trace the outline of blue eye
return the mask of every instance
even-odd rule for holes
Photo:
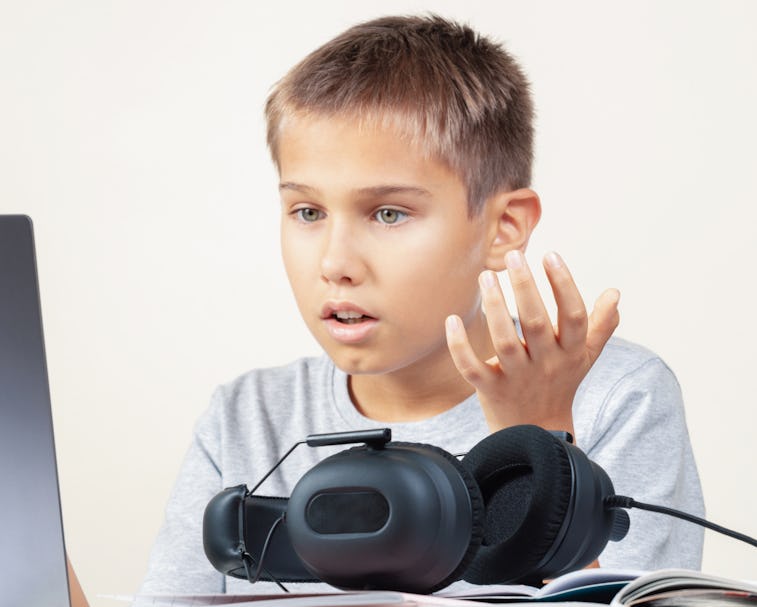
[[[384,208],[377,211],[374,215],[379,222],[386,225],[393,225],[402,222],[408,217],[407,213],[396,209],[388,208]]]
[[[295,211],[295,213],[299,219],[306,223],[310,223],[314,222],[318,220],[322,217],[322,212],[317,209],[311,208],[303,208]]]

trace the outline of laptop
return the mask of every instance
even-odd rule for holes
[[[70,606],[49,391],[42,327],[32,225],[28,217],[16,215],[0,215],[0,605],[34,607]]]

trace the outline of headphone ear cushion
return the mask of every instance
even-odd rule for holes
[[[568,453],[561,441],[547,431],[536,426],[522,425],[504,429],[489,436],[474,446],[461,463],[469,470],[480,488],[486,510],[484,534],[482,544],[463,577],[468,582],[479,584],[522,582],[527,583],[541,582],[538,569],[545,556],[551,549],[561,529],[572,498],[573,475]]]
[[[433,445],[414,443],[393,442],[389,445],[420,447],[439,454],[447,460],[459,473],[468,491],[472,513],[472,525],[470,543],[457,568],[448,576],[426,592],[431,593],[439,590],[460,579],[462,575],[468,568],[478,551],[484,536],[484,526],[486,515],[485,503],[479,485],[467,466],[463,465],[459,459],[445,450]]]

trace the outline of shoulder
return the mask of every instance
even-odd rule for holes
[[[224,485],[238,484],[261,476],[261,470],[268,470],[286,450],[309,434],[326,431],[320,428],[333,417],[333,364],[326,356],[300,359],[281,366],[251,370],[220,386],[214,392],[210,405],[195,425],[195,439],[201,450],[210,456],[222,477]],[[291,476],[290,484],[308,463],[298,464],[298,458],[308,457],[299,454],[282,474]],[[279,478],[271,490],[283,493],[289,486]]]
[[[332,402],[329,396],[334,369],[333,363],[325,356],[301,358],[285,365],[251,370],[216,388],[212,396],[210,405],[199,421],[196,430],[199,435],[208,432],[216,435],[220,432],[236,434],[242,430],[249,431],[273,430],[291,423],[293,419],[302,418],[304,408],[313,404]]]
[[[675,382],[675,377],[672,371],[662,358],[648,348],[621,338],[612,337],[588,374],[586,379],[593,383],[615,384],[621,380],[636,377],[643,377],[656,374],[667,376]]]
[[[590,444],[599,439],[600,435],[611,428],[629,423],[633,426],[654,424],[670,417],[683,415],[683,406],[680,386],[672,370],[662,358],[647,348],[623,339],[613,337],[609,340],[600,356],[579,387],[574,404],[574,415],[577,433],[588,439]]]
[[[605,401],[620,390],[641,392],[663,388],[679,390],[678,382],[673,372],[664,360],[654,352],[642,346],[620,338],[613,337],[609,340],[601,354],[580,385],[577,395],[578,400],[590,400],[596,403],[597,399]]]

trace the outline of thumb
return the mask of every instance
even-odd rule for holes
[[[619,324],[620,318],[618,308],[620,293],[617,289],[606,289],[596,301],[588,322],[586,346],[590,361],[593,364],[600,354],[606,343]]]

